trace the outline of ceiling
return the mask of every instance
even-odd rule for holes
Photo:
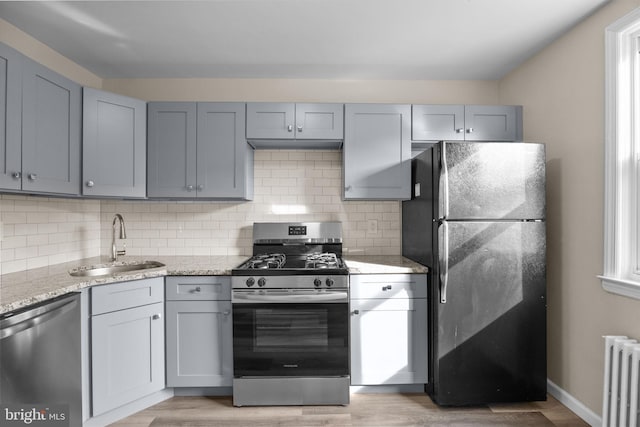
[[[339,79],[423,79],[430,80],[485,79],[492,80],[500,78],[610,0],[210,0],[206,1],[4,1],[0,2],[0,17],[102,78],[316,78]]]

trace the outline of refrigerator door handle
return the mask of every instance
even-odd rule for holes
[[[446,219],[449,214],[449,178],[446,154],[446,142],[441,140],[440,145],[440,177],[439,188],[440,194],[439,219]]]
[[[439,285],[440,303],[445,304],[447,301],[447,296],[448,276],[449,248],[448,223],[444,220],[440,225],[439,230],[441,230],[442,235],[439,240],[442,246],[439,251]]]

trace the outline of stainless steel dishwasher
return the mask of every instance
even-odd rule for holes
[[[81,426],[82,420],[81,310],[80,293],[73,293],[0,316],[0,404],[68,405],[68,425],[72,427]]]

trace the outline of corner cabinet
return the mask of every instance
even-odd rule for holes
[[[230,278],[226,276],[214,277],[166,277],[166,383],[167,387],[209,387],[232,386],[233,375],[231,299],[231,287]]]
[[[411,126],[411,105],[375,104],[345,104],[345,134],[343,152],[344,200],[407,200],[411,198],[411,142],[410,138]]]
[[[245,132],[245,103],[237,103],[150,102],[148,106],[147,122],[148,126],[147,194],[149,198],[192,199],[200,198],[253,200],[253,149],[246,143]]]
[[[375,275],[350,275],[351,385],[371,385],[416,384],[427,383],[428,350],[427,307],[427,283],[425,274],[379,274]]]
[[[499,142],[522,141],[523,136],[522,115],[522,107],[510,105],[412,105],[412,140],[417,141],[492,141]]]
[[[82,194],[86,196],[100,196],[130,198],[144,198],[146,194],[146,102],[144,101],[90,88],[83,88],[83,175]]]
[[[260,103],[247,103],[247,115],[246,130],[247,138],[254,146],[269,148],[334,148],[339,146],[343,138],[344,105],[329,103]],[[297,145],[294,141],[300,141]]]
[[[164,281],[161,277],[134,281],[110,284],[92,287],[91,292],[92,416],[96,416],[163,389],[165,385],[164,340]]]
[[[21,190],[21,144],[22,84],[22,55],[10,47],[0,43],[0,189],[13,190]]]

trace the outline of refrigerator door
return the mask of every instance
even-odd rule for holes
[[[435,401],[442,405],[467,405],[498,402],[541,400],[546,399],[546,313],[545,222],[445,222],[438,227],[440,261],[432,277],[434,283],[431,301],[433,316],[434,373],[432,395]]]
[[[451,220],[540,219],[545,218],[545,148],[543,144],[523,143],[450,143],[440,142],[439,147],[440,160],[439,181],[439,218]]]

